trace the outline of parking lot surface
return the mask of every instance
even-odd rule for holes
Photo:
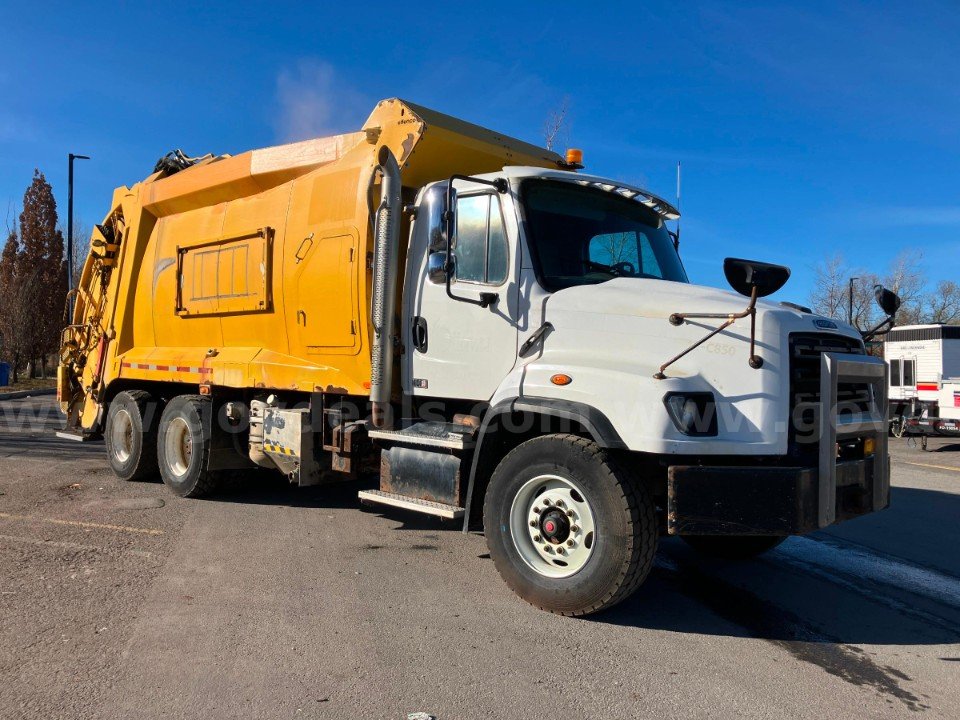
[[[109,472],[101,443],[77,443],[53,437],[59,418],[50,397],[0,401],[0,716],[14,718],[400,718],[421,710],[444,720],[456,718],[813,718],[960,717],[960,446],[934,440],[927,453],[894,439],[892,508],[785,544],[757,561],[742,564],[705,561],[674,538],[663,540],[653,575],[634,597],[612,611],[586,619],[561,618],[536,610],[515,597],[498,577],[480,534],[463,535],[456,526],[398,511],[360,511],[354,485],[294,489],[280,479],[251,482],[204,501],[177,499],[159,483],[123,483]]]

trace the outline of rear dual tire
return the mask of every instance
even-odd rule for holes
[[[161,476],[165,485],[173,492],[181,497],[196,498],[211,495],[217,488],[217,475],[208,469],[211,440],[211,424],[210,420],[211,404],[209,398],[198,395],[182,395],[172,399],[165,408],[160,421],[157,443],[157,459]]]
[[[493,473],[484,501],[484,526],[491,558],[506,584],[526,601],[542,609],[561,615],[582,616],[605,610],[626,599],[643,583],[652,566],[658,542],[658,530],[653,502],[645,487],[607,452],[592,441],[575,435],[557,434],[530,439],[508,454]]]
[[[115,475],[122,480],[132,481],[156,478],[158,473],[157,458],[157,431],[159,423],[160,405],[149,392],[137,390],[119,392],[110,403],[104,433],[108,462]]]
[[[124,480],[141,480],[155,478],[159,475],[170,490],[182,497],[203,497],[216,491],[217,475],[207,469],[209,463],[211,423],[207,415],[212,411],[209,398],[198,395],[184,395],[173,398],[161,411],[161,402],[148,391],[131,390],[118,393],[110,403],[104,434],[109,465],[117,477]]]

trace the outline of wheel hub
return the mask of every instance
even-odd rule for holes
[[[556,544],[564,543],[570,535],[570,524],[566,515],[557,510],[551,510],[542,514],[540,525],[542,534],[547,541]]]
[[[532,569],[544,576],[556,578],[567,577],[581,570],[591,558],[595,545],[595,524],[593,511],[585,494],[573,481],[558,475],[542,475],[528,481],[518,492],[511,505],[510,522],[514,545],[522,558]]]

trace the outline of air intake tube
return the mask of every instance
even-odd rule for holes
[[[380,147],[377,170],[382,172],[381,201],[376,211],[375,222],[375,242],[371,318],[373,330],[371,386],[372,420],[375,427],[384,428],[392,424],[392,415],[390,407],[393,367],[393,342],[401,214],[401,192],[400,169],[392,152],[386,147]]]

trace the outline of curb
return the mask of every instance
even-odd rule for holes
[[[7,393],[0,392],[0,402],[6,400],[19,399],[36,396],[56,395],[56,388],[42,388],[40,389],[19,391]]]

